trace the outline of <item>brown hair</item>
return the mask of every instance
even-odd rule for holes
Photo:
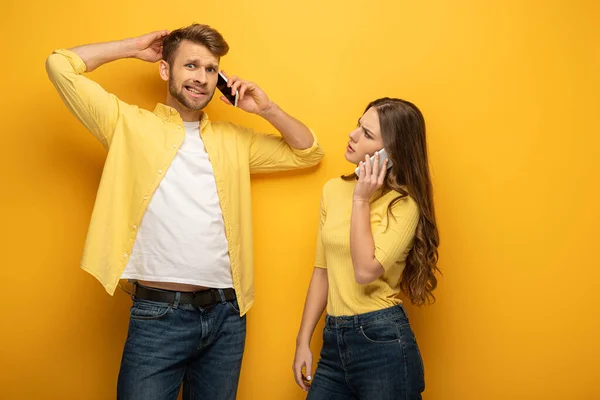
[[[393,190],[401,194],[388,205],[388,214],[393,217],[391,210],[394,204],[410,195],[419,206],[420,214],[415,234],[414,244],[408,255],[400,284],[402,291],[407,294],[413,304],[421,305],[435,301],[433,291],[437,285],[436,272],[440,272],[437,266],[439,239],[433,203],[433,193],[428,162],[425,123],[422,113],[415,105],[407,101],[391,98],[382,98],[372,102],[366,107],[365,112],[374,106],[378,114],[384,147],[393,165],[387,175],[383,188],[383,194]],[[346,180],[356,179],[356,174],[341,177]]]
[[[181,42],[187,40],[197,44],[203,45],[215,56],[219,58],[226,55],[229,50],[229,46],[220,33],[214,29],[207,25],[199,24],[195,23],[187,27],[178,29],[171,32],[163,41],[163,47],[162,54],[164,60],[171,64],[175,54]]]

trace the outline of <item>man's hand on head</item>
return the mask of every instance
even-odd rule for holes
[[[127,39],[129,44],[132,48],[133,56],[141,60],[154,63],[162,59],[162,42],[169,33],[170,32],[166,30],[152,32],[132,39]]]

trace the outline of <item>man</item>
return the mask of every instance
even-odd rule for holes
[[[183,381],[184,398],[235,399],[245,340],[245,315],[253,301],[253,275],[250,190],[250,174],[310,167],[322,160],[323,153],[310,130],[302,123],[287,114],[254,83],[233,77],[227,82],[233,92],[239,91],[238,108],[262,116],[281,133],[281,137],[259,134],[227,122],[211,123],[203,110],[212,98],[216,86],[220,59],[230,49],[220,33],[206,25],[195,24],[172,32],[159,31],[133,39],[56,50],[47,60],[47,73],[68,108],[105,147],[108,153],[86,241],[81,267],[97,278],[112,295],[120,282],[135,282],[128,337],[125,344],[117,388],[118,399],[176,399]],[[125,103],[82,75],[106,63],[128,57],[160,63],[160,76],[168,85],[167,100],[150,112]]]

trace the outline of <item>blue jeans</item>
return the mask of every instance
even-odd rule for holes
[[[135,299],[131,308],[128,336],[124,348],[117,388],[117,399],[122,400],[176,400],[183,382],[183,400],[199,399],[234,400],[236,395],[244,348],[246,329],[246,318],[240,317],[238,301],[222,302],[210,307],[201,309],[187,304],[171,304]]]
[[[400,305],[389,308],[356,316],[340,317],[327,316],[323,337],[323,346],[314,378],[306,400],[340,400],[344,399],[385,400],[420,400],[425,387],[423,363],[416,340],[403,307]]]

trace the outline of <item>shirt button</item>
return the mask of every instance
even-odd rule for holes
[[[133,225],[132,227],[135,231],[137,229],[137,225]]]
[[[177,148],[177,145],[174,144],[173,147],[174,149]]]
[[[163,171],[160,169],[158,171],[159,174],[162,174]]]
[[[177,126],[178,129],[181,129],[181,126]]]
[[[149,196],[144,196],[143,198],[144,200],[148,200]]]
[[[129,257],[128,256],[128,254],[126,253],[122,256],[125,258]]]

